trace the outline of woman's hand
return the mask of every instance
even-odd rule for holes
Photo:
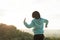
[[[25,24],[26,19],[25,17],[24,22]]]
[[[44,26],[47,28],[47,25]]]

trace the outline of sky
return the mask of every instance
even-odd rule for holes
[[[33,11],[39,11],[41,15],[41,17],[49,20],[48,28],[43,28],[46,29],[60,29],[60,0],[0,0],[0,23],[4,23],[10,25],[14,25],[19,29],[24,30],[25,29],[29,29],[25,27],[23,23],[24,18],[26,18],[26,22],[29,24],[33,18],[31,16]]]

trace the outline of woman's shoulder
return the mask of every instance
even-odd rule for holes
[[[46,18],[41,18],[43,20]]]
[[[35,21],[35,19],[32,19],[32,21]]]
[[[32,22],[35,22],[36,21],[35,17],[33,20],[32,18]]]
[[[48,19],[42,18],[40,19],[42,20],[46,20]]]

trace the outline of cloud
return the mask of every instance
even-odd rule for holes
[[[0,10],[0,17],[5,15],[5,13],[3,13],[7,10],[1,9]]]

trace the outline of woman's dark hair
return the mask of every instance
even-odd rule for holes
[[[32,17],[36,19],[39,19],[40,17],[40,13],[38,11],[34,11],[32,14]]]

